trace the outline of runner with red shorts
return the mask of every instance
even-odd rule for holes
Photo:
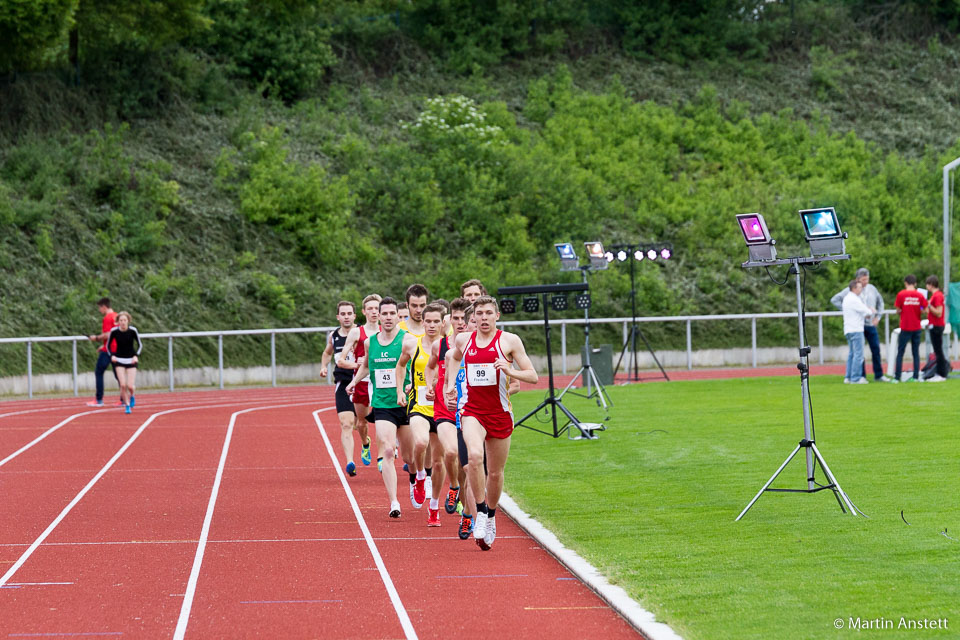
[[[509,379],[513,378],[531,384],[538,382],[538,376],[518,335],[497,330],[496,323],[500,315],[496,299],[483,295],[474,302],[474,317],[478,328],[475,332],[458,335],[448,357],[455,361],[463,359],[466,372],[466,382],[462,406],[461,425],[468,456],[468,479],[477,501],[477,513],[474,537],[481,549],[489,551],[496,537],[495,514],[503,486],[504,472],[514,426],[509,394]],[[444,396],[449,401],[454,392],[452,375],[445,379]],[[487,475],[485,479],[483,464],[486,443]]]
[[[364,297],[361,308],[367,323],[360,326],[354,326],[348,334],[343,348],[336,360],[336,365],[342,368],[358,370],[365,356],[365,341],[379,331],[379,304],[382,297],[374,293]],[[361,380],[351,396],[356,416],[356,429],[360,436],[362,445],[361,460],[365,466],[371,463],[371,454],[370,450],[371,440],[368,433],[368,425],[372,420],[369,391],[370,387],[368,375],[365,380]],[[378,470],[382,471],[382,455],[377,460]],[[354,357],[349,359],[351,352]]]

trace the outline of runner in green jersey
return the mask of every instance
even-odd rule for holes
[[[402,385],[398,383],[396,374],[397,364],[400,358],[405,332],[398,328],[397,302],[393,298],[385,297],[380,302],[380,332],[364,341],[366,357],[353,380],[347,388],[347,393],[352,393],[358,381],[369,373],[371,384],[371,405],[373,409],[378,448],[384,457],[382,475],[390,503],[389,517],[399,518],[401,514],[400,505],[397,499],[397,476],[394,461],[394,446],[398,437],[405,442],[409,439],[409,428],[405,409],[406,399]]]

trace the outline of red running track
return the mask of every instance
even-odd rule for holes
[[[329,386],[141,395],[131,416],[116,409],[91,410],[76,399],[3,403],[0,420],[0,638],[404,638],[447,638],[462,633],[524,638],[639,637],[629,625],[514,524],[503,517],[494,549],[486,553],[456,536],[457,518],[443,514],[441,528],[426,528],[426,508],[416,511],[405,497],[405,477],[400,470],[402,519],[388,519],[385,489],[374,464],[347,481],[331,459],[321,428],[339,459],[339,431]]]

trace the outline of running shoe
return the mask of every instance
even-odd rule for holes
[[[429,511],[427,526],[430,527],[440,527],[441,525],[439,514],[439,508],[435,509],[430,509],[428,506],[428,513]]]
[[[128,405],[124,405],[124,410],[125,414],[130,414],[131,412],[131,407]]]
[[[369,438],[366,443],[362,446],[361,455],[361,461],[365,466],[369,466],[371,463],[371,452],[370,450],[371,442]]]
[[[458,500],[456,510],[457,513],[462,515],[463,513],[463,504],[462,502]]]
[[[351,461],[347,463],[346,468],[346,472],[349,476],[353,477],[357,475],[355,463]]]
[[[383,462],[383,458],[382,457],[378,457],[377,462],[377,467],[378,471],[382,473]]]
[[[407,463],[404,463],[402,468],[404,472],[410,473],[409,472],[409,468]]]
[[[428,475],[425,480],[425,492],[426,496],[432,497],[432,476]]]
[[[418,479],[412,486],[411,499],[415,508],[420,509],[423,505],[426,498],[425,483],[425,479]]]
[[[476,513],[474,520],[474,524],[473,537],[479,544],[482,543],[485,533],[485,529],[488,517],[486,513]]]
[[[458,537],[462,540],[467,540],[474,529],[474,520],[472,516],[468,515],[462,515],[460,521],[458,532]]]
[[[103,407],[104,403],[101,401],[99,402],[95,400],[91,400],[86,403],[86,406],[97,407]]]
[[[447,514],[452,514],[456,513],[459,499],[459,488],[449,487],[444,507]]]
[[[482,542],[481,549],[485,550],[489,550],[494,542],[496,535],[496,522],[494,517],[487,520],[485,532]]]
[[[941,382],[946,381],[946,378],[941,376],[937,374],[927,379],[926,382]]]
[[[401,517],[401,511],[399,502],[393,501],[390,506],[389,514],[388,514],[390,518],[397,519]]]
[[[419,508],[416,503],[414,496],[415,483],[409,483],[409,494],[411,503],[415,508]],[[422,507],[422,501],[420,505]]]
[[[112,405],[116,407],[121,407],[125,406],[121,399],[119,400]]]
[[[131,395],[129,405],[131,408],[135,407],[135,396],[133,395]]]

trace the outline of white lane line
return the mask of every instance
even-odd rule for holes
[[[221,454],[201,531],[193,564],[185,592],[178,621],[174,635],[174,640],[182,640],[186,632],[206,545],[228,453],[237,417],[242,414],[260,410],[269,409],[285,408],[307,404],[314,404],[313,401],[295,404],[273,405],[251,408],[235,412],[231,415],[224,441]],[[314,412],[314,416],[321,411],[333,409],[335,407],[328,407]]]
[[[1,460],[0,461],[0,467],[1,467],[32,447],[65,425],[77,418],[83,416],[105,412],[105,410],[98,410],[86,411],[72,415],[49,429],[35,439]]]
[[[642,636],[651,640],[683,640],[668,624],[657,621],[655,615],[645,609],[622,588],[611,584],[598,570],[574,551],[563,545],[556,536],[539,522],[524,512],[505,491],[501,496],[498,507],[533,539],[541,545],[586,586],[618,613],[636,630],[640,632]]]
[[[232,403],[173,409],[152,414],[114,455],[49,525],[0,579],[0,589],[4,586],[54,530],[73,508],[93,487],[153,421],[160,416],[185,411],[236,406],[236,402]]]
[[[313,415],[329,455],[353,510],[372,556],[392,602],[406,636],[407,640],[417,640],[417,635],[410,619],[388,572],[379,551],[367,526],[358,504],[342,470],[330,441],[325,432],[319,417],[319,411],[314,411]]]

